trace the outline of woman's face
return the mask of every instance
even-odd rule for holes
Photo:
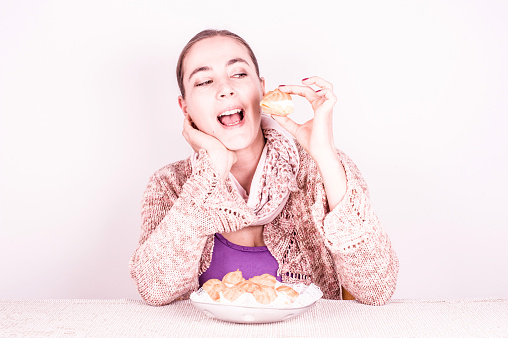
[[[211,37],[200,41],[193,45],[189,51],[183,63],[183,81],[186,98],[179,97],[179,104],[184,114],[189,116],[199,130],[218,139],[230,150],[241,150],[247,148],[257,142],[264,142],[260,126],[261,112],[259,104],[264,94],[264,80],[258,77],[253,63],[245,46],[230,37]]]

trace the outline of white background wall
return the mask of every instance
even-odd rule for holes
[[[197,32],[208,27],[229,29],[245,37],[256,53],[269,90],[279,84],[293,84],[308,76],[319,75],[334,83],[339,100],[335,113],[336,144],[355,160],[369,183],[373,205],[391,238],[402,263],[395,298],[508,297],[507,171],[508,45],[508,3],[503,0],[418,0],[302,1],[258,1],[248,6],[238,1],[103,0],[99,1],[3,1],[0,9],[0,298],[139,298],[128,271],[128,261],[137,244],[140,226],[140,200],[150,174],[162,166],[191,154],[181,134],[182,116],[177,104],[177,88],[174,71],[180,49]],[[296,120],[309,118],[310,107],[297,98]]]

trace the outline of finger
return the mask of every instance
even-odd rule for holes
[[[290,94],[293,94],[301,96],[305,98],[310,102],[311,102],[317,98],[318,98],[315,91],[311,88],[307,86],[293,85],[282,85],[284,86],[279,86],[278,89],[282,92]]]
[[[194,148],[194,145],[192,144],[191,139],[190,133],[192,133],[193,129],[190,120],[187,118],[185,118],[183,127],[182,134],[187,142]]]
[[[306,85],[313,85],[313,84],[323,89],[329,89],[333,91],[333,85],[329,82],[319,77],[315,76],[314,76],[302,80],[302,83]]]
[[[296,138],[296,134],[298,130],[301,126],[295,122],[291,119],[285,116],[271,115],[272,118],[277,122],[292,135]]]
[[[190,120],[189,122],[188,118],[184,118],[183,128],[182,133],[184,136],[185,137],[188,132],[188,128],[190,127]]]
[[[187,117],[184,120],[184,127],[183,131],[187,134],[191,133],[192,132],[196,129],[191,120]]]
[[[199,151],[200,148],[203,148],[206,143],[206,138],[205,134],[200,131],[195,127],[193,122],[189,119],[187,117],[184,121],[184,128],[182,132],[183,135],[186,140],[192,147],[195,151]]]
[[[334,103],[337,101],[337,98],[333,91],[330,89],[325,88],[317,91],[316,90],[316,95],[323,97],[328,100]]]

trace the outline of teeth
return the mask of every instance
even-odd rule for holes
[[[227,111],[223,113],[220,115],[218,116],[223,116],[232,115],[238,113],[242,112],[241,111],[241,109],[233,109],[228,111]]]

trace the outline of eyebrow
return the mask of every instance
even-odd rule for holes
[[[194,75],[199,72],[204,71],[208,71],[212,70],[212,68],[207,66],[204,66],[196,68],[191,74],[190,74],[188,79],[190,80],[192,77]],[[249,65],[248,62],[241,58],[235,58],[230,60],[226,63],[226,67],[228,67],[236,63],[240,63],[239,62]]]
[[[234,64],[239,62],[244,63],[248,65],[248,62],[241,58],[235,58],[230,60],[229,60],[226,65],[226,66],[230,66]]]

